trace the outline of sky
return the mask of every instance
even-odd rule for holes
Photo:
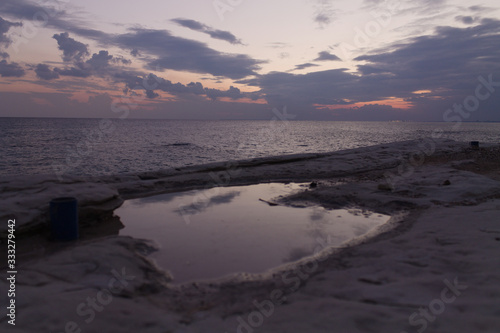
[[[0,8],[0,117],[141,118],[177,119],[269,119],[275,114],[294,120],[431,121],[500,121],[500,5],[497,0],[289,0],[146,0],[141,2],[125,0],[1,0]]]

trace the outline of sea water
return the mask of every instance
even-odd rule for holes
[[[0,175],[61,174],[69,175],[92,176],[149,171],[215,162],[289,154],[328,152],[404,140],[429,138],[435,130],[443,131],[442,137],[463,141],[500,142],[500,123],[462,123],[458,130],[453,128],[454,124],[444,123],[376,122],[291,121],[243,121],[138,120],[132,119],[120,120],[82,119],[21,118],[0,118]]]

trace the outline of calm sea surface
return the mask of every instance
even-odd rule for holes
[[[396,141],[430,137],[434,130],[444,130],[442,137],[463,141],[500,142],[500,123],[463,123],[457,131],[453,129],[454,124],[448,123],[359,122],[282,121],[192,121],[146,120],[55,119],[39,118],[0,118],[0,175],[53,174],[52,173],[96,176],[110,174],[140,172],[220,161],[298,153],[326,152]]]

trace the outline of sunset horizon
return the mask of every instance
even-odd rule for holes
[[[3,101],[0,117],[118,118],[126,108],[129,118],[188,119],[269,119],[273,109],[285,108],[299,120],[360,120],[445,121],[459,116],[464,121],[500,121],[498,109],[500,82],[500,35],[499,5],[491,0],[479,1],[476,5],[463,1],[336,1],[313,0],[293,2],[199,1],[192,3],[200,10],[192,11],[190,6],[169,1],[151,1],[147,7],[133,7],[133,2],[105,2],[114,9],[108,12],[101,1],[90,1],[78,5],[69,1],[47,1],[43,5],[26,0],[5,0],[0,5],[0,97]],[[133,10],[136,15],[126,16],[127,10]]]

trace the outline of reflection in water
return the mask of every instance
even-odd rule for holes
[[[261,200],[270,201],[281,195],[287,195],[294,191],[307,189],[307,185],[293,184],[260,184],[251,186],[225,187],[155,196],[147,200],[141,199],[127,201],[116,212],[125,226],[119,233],[139,238],[154,239],[160,244],[160,251],[151,255],[163,269],[170,270],[174,277],[174,282],[181,283],[194,280],[211,279],[238,272],[260,273],[288,262],[292,262],[311,255],[319,249],[335,246],[361,235],[386,222],[390,217],[355,210],[355,215],[346,210],[327,210],[321,207],[300,208],[281,206],[271,206]]]
[[[194,215],[200,213],[204,211],[208,208],[215,205],[229,203],[235,198],[240,195],[240,191],[233,191],[231,192],[206,198],[202,198],[202,196],[196,197],[191,204],[180,206],[174,211],[182,216],[185,215]]]

